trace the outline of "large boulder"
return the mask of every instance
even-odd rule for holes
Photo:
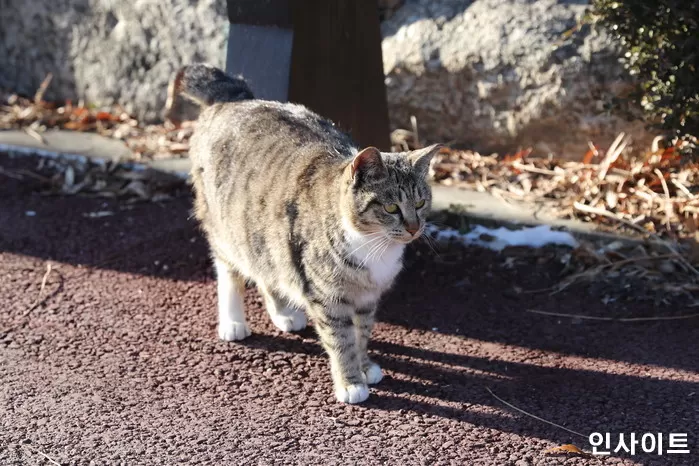
[[[531,146],[540,155],[554,154],[572,158],[581,157],[588,149],[588,141],[607,146],[622,130],[633,137],[638,148],[647,144],[649,137],[638,117],[640,109],[626,98],[637,87],[619,62],[620,50],[607,34],[596,26],[580,24],[589,6],[586,0],[408,0],[382,27],[384,64],[391,120],[394,127],[409,127],[411,114],[415,116],[422,136],[435,140],[462,142],[481,151],[510,151]]]
[[[45,99],[83,99],[92,103],[105,104],[119,102],[141,119],[156,120],[161,117],[169,81],[177,68],[186,63],[204,61],[220,66],[224,66],[228,25],[225,0],[146,0],[128,1],[105,0],[4,0],[0,9],[0,87],[32,96],[49,71],[53,77]]]

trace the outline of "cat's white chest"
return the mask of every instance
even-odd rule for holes
[[[402,268],[402,258],[405,246],[378,236],[366,236],[354,231],[348,231],[346,234],[349,244],[349,252],[353,260],[360,264],[369,271],[372,280],[378,287],[382,288],[390,284]]]

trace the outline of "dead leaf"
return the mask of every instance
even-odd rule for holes
[[[96,121],[118,121],[119,118],[109,113],[110,112],[100,111],[102,112],[98,112],[95,116]]]
[[[71,107],[72,109],[72,113],[71,111],[72,116],[78,117],[82,117],[88,114],[89,114],[89,110],[87,108],[83,107],[74,107],[76,108]]]
[[[551,448],[544,451],[544,454],[568,453],[583,455],[589,455],[578,447],[572,444],[566,444],[561,446]]]
[[[533,150],[532,148],[527,148],[529,149],[519,151],[512,155],[506,154],[503,159],[503,163],[510,164],[517,161],[525,159],[528,155],[530,155]]]
[[[76,121],[69,121],[63,124],[64,129],[73,130],[82,130],[86,125],[80,122]]]
[[[583,157],[582,159],[582,163],[588,165],[591,163],[595,155],[595,151],[591,149],[589,149]]]

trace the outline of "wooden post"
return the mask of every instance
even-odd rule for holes
[[[343,129],[347,130],[361,146],[373,145],[383,150],[389,150],[390,142],[388,113],[383,70],[378,4],[376,0],[298,0],[293,3],[292,13],[294,34],[290,83],[290,100],[302,103],[318,113],[333,120]]]
[[[250,80],[252,88],[262,98],[285,94],[279,91],[284,73],[288,75],[288,97],[274,99],[300,103],[338,124],[340,128],[349,132],[362,147],[372,145],[388,151],[390,146],[388,113],[382,61],[380,28],[377,0],[227,0],[231,27],[227,71],[231,73],[241,73]],[[293,34],[287,32],[290,24]],[[287,49],[289,42],[294,44]]]

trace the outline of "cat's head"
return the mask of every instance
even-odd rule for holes
[[[354,230],[364,235],[381,233],[399,243],[408,243],[419,237],[424,231],[427,216],[431,206],[431,190],[427,181],[430,162],[433,156],[443,146],[435,145],[426,148],[404,153],[382,153],[374,147],[365,148],[357,154],[347,168],[347,190],[343,198],[343,222]]]

